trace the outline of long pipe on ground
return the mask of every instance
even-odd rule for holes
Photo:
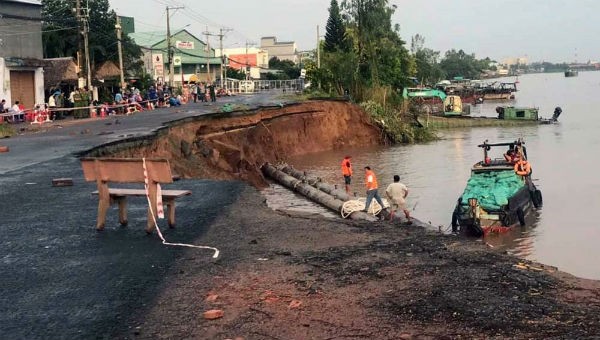
[[[311,186],[301,180],[287,174],[268,163],[265,163],[261,168],[264,174],[288,188],[328,208],[340,213],[343,205],[344,201]],[[375,221],[376,219],[372,216],[360,211],[356,211],[350,215],[350,218],[354,220],[364,220]]]
[[[312,177],[304,172],[295,169],[290,165],[286,164],[281,167],[281,171],[301,181],[305,182],[315,188],[333,196],[334,197],[341,200],[346,201],[350,200],[354,198],[349,195],[343,190],[337,189],[336,186],[321,181],[321,179],[317,177]],[[416,225],[430,227],[431,226],[422,222],[412,216],[413,224]],[[388,210],[382,210],[380,214],[387,220],[390,218],[390,214]],[[398,215],[395,221],[399,224],[401,220]],[[403,215],[402,211],[398,211],[399,214]]]
[[[346,201],[353,199],[343,190],[337,189],[336,185],[332,185],[321,181],[321,179],[316,177],[310,177],[304,172],[299,171],[295,169],[289,165],[285,165],[280,169],[285,173],[295,178],[300,180],[304,180],[310,185],[341,200]]]

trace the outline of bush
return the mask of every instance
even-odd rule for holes
[[[386,137],[386,140],[392,144],[403,143],[407,144],[412,143],[433,141],[438,138],[431,128],[419,127],[409,120],[408,116],[402,115],[400,111],[389,108],[389,109],[374,101],[370,100],[361,104],[361,106],[382,129]]]

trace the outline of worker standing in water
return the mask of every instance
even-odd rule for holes
[[[345,156],[341,164],[342,173],[344,178],[345,188],[347,194],[350,194],[350,187],[352,176],[352,172],[351,161],[350,163],[351,156],[347,155],[348,156]]]
[[[385,208],[384,204],[378,192],[378,186],[377,179],[374,173],[369,166],[365,166],[365,180],[367,192],[366,190],[367,197],[364,211],[368,213],[370,205],[374,197],[381,207],[381,210]]]

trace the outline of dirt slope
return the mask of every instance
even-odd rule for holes
[[[367,114],[359,106],[343,101],[310,101],[283,107],[263,108],[253,113],[245,112],[236,112],[189,119],[175,123],[153,140],[140,143],[137,147],[117,146],[117,150],[105,150],[101,151],[116,157],[165,157],[171,160],[175,172],[187,178],[240,179],[259,187],[266,184],[258,168],[265,162],[274,162],[285,161],[287,157],[313,152],[340,149],[345,147],[377,144],[382,141],[380,129],[372,124]]]

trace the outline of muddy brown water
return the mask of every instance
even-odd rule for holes
[[[470,166],[482,158],[482,151],[476,146],[487,139],[491,142],[511,141],[523,136],[527,145],[528,155],[533,167],[533,175],[543,194],[544,208],[528,217],[528,226],[503,236],[486,238],[486,242],[498,249],[529,259],[556,266],[560,269],[581,277],[600,279],[600,269],[595,260],[600,254],[597,244],[600,237],[600,179],[598,175],[600,136],[600,72],[581,72],[577,78],[565,78],[562,73],[525,75],[519,78],[519,90],[513,102],[488,102],[474,108],[471,115],[496,116],[495,109],[497,105],[538,106],[543,117],[550,117],[556,105],[562,107],[563,112],[558,125],[452,129],[440,131],[441,141],[418,145],[337,150],[288,159],[289,163],[329,182],[341,185],[340,164],[344,154],[352,154],[355,173],[352,190],[364,196],[362,167],[370,165],[378,176],[381,190],[391,182],[394,174],[398,174],[410,190],[409,205],[415,216],[443,230],[447,230],[456,199],[461,195],[470,174]],[[321,214],[329,216],[333,214],[310,202],[304,200],[275,185],[266,191],[269,205],[273,207]],[[501,157],[501,149],[491,156]]]

